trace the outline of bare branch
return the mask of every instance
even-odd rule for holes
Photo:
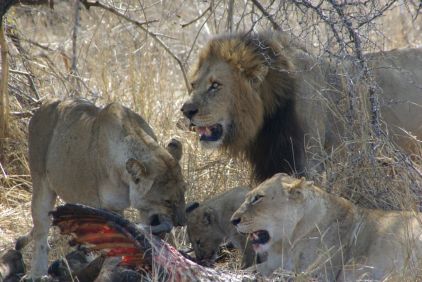
[[[98,1],[92,2],[85,0],[80,0],[83,5],[88,9],[92,6],[101,8],[110,12],[115,15],[124,19],[134,24],[150,36],[178,63],[183,75],[183,76],[187,90],[190,92],[190,86],[187,78],[187,74],[184,66],[182,62],[170,49],[157,35],[157,34],[144,27],[144,25],[148,25],[150,23],[158,21],[156,20],[148,21],[144,22],[140,22],[129,17],[113,8],[102,3]]]
[[[32,90],[36,92],[36,96],[39,96],[38,92],[36,88],[34,88],[33,76],[31,73],[27,72],[10,69],[9,72],[13,74],[21,75],[27,77],[29,84]],[[38,103],[40,100],[35,99],[32,97],[28,95],[25,95],[25,98],[29,100],[33,103]]]
[[[80,91],[80,86],[77,79],[73,79],[78,75],[77,66],[77,41],[78,33],[80,25],[80,4],[79,0],[75,0],[74,3],[74,23],[72,37],[72,57],[71,72],[71,76],[73,84],[76,90],[76,93],[72,92],[78,96]]]
[[[181,27],[184,28],[196,22],[206,15],[207,12],[210,11],[211,11],[211,6],[210,6],[202,12],[197,18],[195,18],[187,23],[183,24],[181,24]]]
[[[98,1],[92,2],[88,0],[79,0],[85,7],[88,11],[90,7],[95,6],[93,7],[98,7],[108,11],[117,16],[123,18],[127,21],[128,21],[137,26],[140,27],[144,28],[143,26],[151,23],[158,22],[158,20],[151,20],[143,22],[141,22],[131,18],[120,12],[114,8],[106,5]]]
[[[49,4],[50,8],[53,8],[54,5],[53,0],[4,0],[0,1],[0,21],[3,17],[11,7],[12,6],[17,4],[32,5],[38,5]]]
[[[23,59],[23,65],[24,67],[30,75],[27,76],[30,87],[34,94],[37,102],[41,99],[40,98],[39,92],[35,83],[32,75],[32,71],[30,65],[25,61],[27,57],[27,55],[24,49],[21,44],[21,40],[20,37],[14,27],[10,26],[9,26],[7,31],[7,35],[15,46],[18,51],[21,55]]]
[[[270,22],[275,30],[282,31],[282,29],[273,18],[266,10],[258,0],[252,0],[253,3],[261,12]]]
[[[396,0],[389,2],[381,9],[376,11],[374,15],[371,17],[363,21],[358,24],[358,28],[364,25],[374,21],[377,18],[381,16],[389,9],[390,9],[393,4],[397,2]]]
[[[228,8],[228,12],[226,26],[226,30],[231,33],[232,31],[233,33],[233,22],[234,4],[234,0],[229,0]]]
[[[5,161],[3,160],[6,138],[8,137],[9,117],[9,105],[8,82],[9,75],[8,54],[8,48],[4,32],[3,22],[1,20],[0,25],[0,30],[1,66],[0,96],[0,157],[0,162]]]
[[[345,15],[342,7],[337,4],[334,0],[329,0],[329,2],[333,7],[339,16],[347,30],[354,43],[354,51],[359,62],[360,66],[364,73],[364,77],[369,81],[369,99],[371,106],[371,122],[374,132],[377,137],[381,137],[382,131],[380,124],[380,116],[379,112],[380,108],[376,86],[374,81],[373,76],[370,72],[368,67],[367,62],[363,55],[361,40],[360,35],[357,29],[353,28],[353,24]]]
[[[10,115],[16,118],[29,118],[33,116],[33,112],[31,111],[26,111],[22,112],[13,112],[9,113],[12,114]]]
[[[306,0],[301,1],[299,0],[292,0],[294,4],[298,6],[302,5],[315,11],[320,18],[329,26],[337,42],[341,48],[340,52],[341,51],[344,50],[346,46],[345,42],[341,39],[340,33],[337,29],[334,22],[329,19],[324,13],[320,6],[321,5],[314,6],[310,1]]]
[[[191,46],[187,55],[185,58],[185,61],[188,61],[191,55],[198,38],[199,35],[202,30],[212,15],[212,13],[210,13],[210,14],[205,20],[202,24],[197,33],[195,36],[194,40],[192,42]],[[191,90],[189,84],[189,94]]]

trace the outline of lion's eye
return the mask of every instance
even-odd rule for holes
[[[264,196],[262,195],[255,195],[251,202],[252,205],[254,205],[258,203],[262,200]]]
[[[217,82],[214,81],[209,88],[210,92],[211,91],[217,90],[220,86],[221,84]]]

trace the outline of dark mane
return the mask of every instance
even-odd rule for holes
[[[262,99],[269,99],[262,95],[270,95],[273,107],[270,111],[267,107],[262,127],[258,132],[256,137],[246,149],[245,155],[252,167],[254,180],[260,182],[274,175],[275,173],[282,172],[295,175],[303,175],[305,170],[304,137],[304,131],[298,120],[296,111],[297,79],[295,72],[294,66],[290,65],[290,59],[286,54],[279,46],[274,44],[274,39],[278,39],[283,46],[289,48],[290,42],[287,38],[270,33],[265,33],[261,34],[251,34],[243,39],[250,42],[248,46],[255,45],[255,52],[265,57],[265,62],[269,67],[269,71],[260,91]],[[258,47],[256,42],[259,42]]]
[[[252,143],[247,149],[245,154],[252,167],[253,176],[255,181],[261,182],[279,172],[297,175],[303,175],[305,167],[304,156],[304,133],[298,121],[295,110],[295,100],[285,101],[278,108],[275,113],[265,118],[263,126]]]

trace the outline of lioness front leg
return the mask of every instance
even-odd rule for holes
[[[262,275],[267,277],[271,275],[275,270],[282,266],[282,256],[277,255],[269,253],[266,261],[262,263],[256,265],[256,268],[258,272]]]
[[[245,269],[244,270],[244,271],[249,272],[255,272],[259,271],[257,269],[257,264],[255,264]]]
[[[48,232],[50,224],[50,219],[47,213],[53,209],[56,197],[56,194],[48,188],[48,185],[43,184],[39,181],[33,180],[34,185],[32,203],[31,208],[33,221],[34,225],[33,229],[34,251],[32,258],[31,278],[34,279],[47,275],[48,265]]]

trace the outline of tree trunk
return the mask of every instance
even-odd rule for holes
[[[74,23],[72,37],[72,57],[71,76],[71,80],[74,88],[72,96],[79,96],[80,94],[80,88],[79,81],[77,77],[78,76],[77,63],[78,58],[77,49],[78,45],[77,42],[80,24],[80,2],[79,0],[75,0],[74,3]]]
[[[233,31],[233,23],[234,5],[234,0],[229,0],[228,7],[228,12],[226,26],[226,31],[228,31],[230,33],[234,32]]]
[[[5,37],[4,26],[2,22],[0,22],[0,32],[1,64],[1,70],[0,93],[0,162],[3,162],[5,156],[4,154],[6,139],[8,136],[8,126],[9,108],[8,85],[8,73],[9,71],[7,55],[8,54],[7,43]]]

